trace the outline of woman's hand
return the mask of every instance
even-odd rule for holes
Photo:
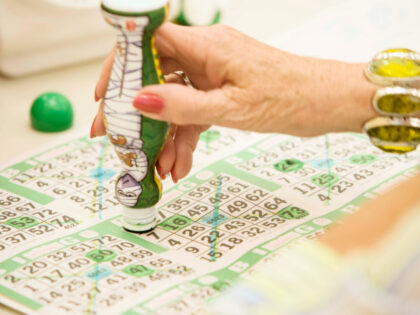
[[[166,23],[156,31],[156,46],[161,58],[161,64],[164,75],[183,70],[193,83],[196,89],[173,83],[145,87],[140,91],[133,104],[143,115],[156,119],[170,122],[178,126],[175,138],[169,141],[159,161],[162,175],[169,170],[174,171],[175,179],[181,178],[187,174],[191,166],[191,155],[197,142],[199,133],[211,125],[216,125],[260,132],[270,132],[285,133],[300,136],[314,136],[329,132],[352,131],[360,131],[362,124],[375,115],[370,102],[376,87],[366,81],[363,75],[364,64],[349,64],[341,62],[297,56],[279,50],[259,42],[231,28],[220,25],[208,27],[184,27]],[[103,73],[97,87],[97,98],[103,98],[112,65],[112,55],[105,63]],[[93,135],[104,135],[103,120],[101,110],[93,127]],[[173,77],[169,81],[180,80]]]
[[[202,132],[208,129],[208,126],[190,125],[178,126],[175,124],[171,124],[168,140],[159,156],[157,165],[156,165],[159,176],[163,179],[167,178],[167,174],[171,173],[172,181],[176,183],[188,174],[192,167],[193,159],[193,153],[199,140],[199,137]],[[103,111],[104,99],[113,64],[114,50],[105,61],[103,67],[102,72],[95,91],[95,101],[101,100],[101,104],[91,128],[91,138],[99,136],[104,136],[106,132],[104,124],[104,115]],[[184,83],[178,75],[170,74],[165,77],[166,83],[173,83],[182,84]]]
[[[360,131],[363,123],[375,115],[370,103],[375,90],[374,86],[366,81],[363,75],[364,64],[354,64],[297,56],[279,50],[259,42],[231,28],[220,25],[208,27],[184,27],[166,23],[157,31],[156,42],[165,75],[177,70],[183,70],[198,89],[194,90],[181,85],[171,84],[160,86],[149,86],[143,89],[134,104],[146,116],[182,125],[196,124],[205,125],[217,125],[261,132],[274,132],[291,134],[301,136],[312,136],[334,131]],[[160,104],[147,98],[151,95],[160,99]]]

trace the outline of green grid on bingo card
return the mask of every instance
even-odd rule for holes
[[[4,170],[0,179],[0,199],[3,219],[0,223],[0,252],[5,257],[0,266],[2,284],[0,290],[4,297],[35,311],[51,310],[59,314],[62,306],[73,310],[74,314],[91,314],[105,310],[127,314],[154,314],[186,306],[186,312],[204,307],[209,299],[221,293],[255,267],[262,267],[284,249],[301,240],[314,239],[325,233],[329,226],[344,216],[358,211],[360,203],[370,199],[396,180],[415,175],[419,163],[411,155],[392,157],[375,152],[367,138],[352,134],[338,135],[303,140],[287,136],[267,135],[255,137],[249,135],[239,136],[231,132],[218,131],[206,133],[200,141],[210,149],[201,154],[210,160],[214,151],[219,154],[216,158],[196,167],[188,178],[164,191],[164,202],[159,208],[158,216],[161,221],[157,229],[148,234],[131,234],[122,230],[119,216],[114,209],[117,205],[109,203],[107,209],[102,209],[103,219],[97,216],[77,217],[80,212],[101,209],[100,190],[111,195],[115,184],[110,178],[98,187],[98,179],[104,174],[116,174],[119,167],[119,161],[111,151],[104,150],[103,141],[96,143],[79,139],[69,143],[65,156],[56,156],[49,151],[26,160],[47,171],[40,178],[56,186],[47,188],[16,180],[32,176],[30,163],[23,162]],[[41,293],[66,289],[68,285],[74,286],[73,295],[78,297],[73,303],[86,303],[79,307],[71,303],[71,295],[64,295],[47,305]],[[83,186],[66,195],[74,177],[51,177],[57,172],[78,172],[79,180],[95,173]],[[92,155],[100,156],[104,172],[91,172],[98,169],[98,163],[89,163]],[[328,192],[328,202],[318,201],[318,195]],[[54,188],[63,195],[55,195],[51,192]],[[12,276],[21,281],[10,283]],[[55,168],[49,174],[49,163]],[[84,199],[86,204],[78,205],[78,201]],[[241,146],[232,147],[242,141]],[[217,182],[219,176],[223,184]]]

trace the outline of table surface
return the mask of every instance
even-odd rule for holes
[[[90,62],[18,79],[8,79],[0,77],[0,133],[4,135],[0,152],[0,164],[4,164],[30,152],[57,141],[76,131],[84,131],[87,135],[90,130],[90,125],[96,113],[98,105],[94,101],[94,90],[101,68],[102,60]],[[281,1],[277,0],[229,0],[223,19],[223,23],[228,24],[262,41],[268,41],[281,33],[302,23],[324,9],[344,0],[320,0],[316,1],[308,0]],[[69,131],[58,133],[43,133],[33,130],[30,126],[29,110],[32,102],[39,95],[48,91],[58,91],[69,97],[74,106],[75,114],[75,124]],[[0,314],[14,314],[15,312],[0,306]]]

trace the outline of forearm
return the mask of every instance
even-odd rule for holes
[[[363,124],[376,115],[372,106],[372,99],[377,87],[366,80],[363,74],[366,64],[351,64],[334,61],[323,61],[321,67],[325,67],[325,70],[320,69],[317,73],[321,74],[320,85],[317,95],[320,99],[316,99],[318,106],[314,103],[314,109],[320,108],[320,127],[323,125],[328,125],[331,132],[360,132]],[[322,84],[322,74],[325,73],[325,77],[326,84]]]
[[[297,116],[292,120],[298,125],[300,131],[296,130],[294,133],[300,136],[312,136],[332,132],[360,132],[364,123],[375,116],[371,102],[377,87],[366,80],[363,73],[367,64],[353,64],[336,61],[297,56],[286,54],[286,58],[295,68],[296,74],[291,75],[291,81],[287,82],[288,89],[283,93],[284,102],[292,102],[297,111],[293,114]],[[290,129],[297,129],[291,125]]]
[[[149,86],[142,90],[143,99],[146,103],[147,95],[160,98],[163,105],[158,108],[152,109],[146,104],[137,103],[136,107],[144,115],[157,120],[167,121],[179,125],[214,125],[260,132],[274,132],[302,136],[315,136],[330,132],[360,131],[364,123],[375,115],[370,102],[377,88],[365,79],[363,74],[364,64],[350,64],[342,62],[299,56],[276,49],[226,26],[198,27],[188,28],[167,24],[159,29],[156,42],[158,50],[162,58],[162,66],[164,74],[182,69],[194,84],[195,90],[178,85]]]

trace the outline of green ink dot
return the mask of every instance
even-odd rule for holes
[[[33,227],[38,225],[39,223],[37,219],[31,217],[23,216],[24,217],[20,217],[9,219],[6,223],[7,225],[20,229],[25,229]]]
[[[189,218],[185,216],[180,215],[176,215],[167,219],[160,224],[161,225],[159,226],[168,231],[172,231],[176,232],[182,229],[183,228],[188,226],[194,222]]]
[[[221,134],[219,131],[209,130],[200,135],[200,140],[206,142],[206,143],[210,143],[218,140],[221,138]]]
[[[111,250],[105,250],[95,249],[86,254],[86,257],[98,263],[112,261],[117,255],[117,253]]]
[[[287,220],[300,219],[305,217],[309,215],[309,212],[303,209],[293,206],[288,206],[280,211],[278,214],[278,216],[282,218]]]
[[[314,176],[311,178],[311,182],[321,187],[330,187],[335,184],[339,181],[339,176],[333,173],[328,173],[326,174],[322,174]]]
[[[350,162],[354,164],[364,165],[369,164],[371,164],[377,161],[377,157],[373,155],[355,155],[350,158]]]
[[[277,162],[279,163],[274,164],[274,168],[278,171],[282,172],[283,173],[287,173],[297,171],[303,168],[304,164],[303,162],[293,158],[291,159],[284,160]]]
[[[123,272],[127,274],[128,275],[136,277],[143,277],[153,275],[155,271],[154,270],[143,265],[131,265],[123,269]]]
[[[218,292],[223,292],[230,288],[232,284],[227,281],[223,280],[219,280],[211,285],[211,288]]]

